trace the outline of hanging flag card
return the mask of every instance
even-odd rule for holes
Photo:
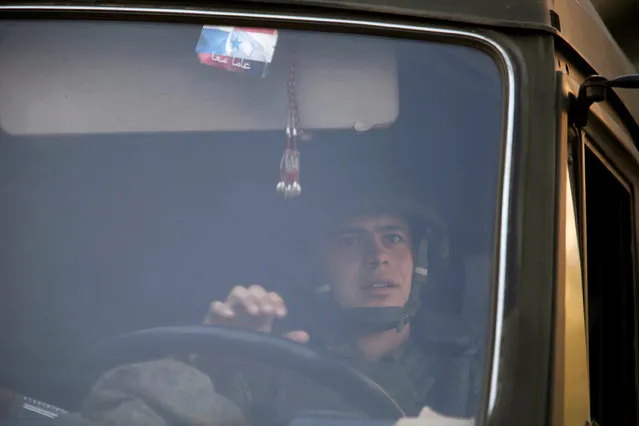
[[[278,37],[278,31],[273,29],[219,26],[204,26],[195,50],[202,64],[224,69],[230,71],[263,78],[267,73],[269,64],[272,62]]]

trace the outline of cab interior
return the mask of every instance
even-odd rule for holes
[[[9,124],[0,130],[0,260],[0,279],[4,296],[0,300],[0,388],[26,395],[72,411],[78,408],[83,395],[71,373],[80,352],[108,338],[137,329],[180,324],[199,324],[210,301],[225,297],[232,285],[259,283],[287,294],[293,284],[282,279],[290,265],[279,235],[289,213],[288,202],[275,192],[280,161],[286,142],[285,129],[217,131],[163,131],[27,134],[11,131]],[[497,216],[500,193],[500,158],[503,147],[504,97],[500,72],[493,58],[471,46],[455,46],[436,41],[394,40],[390,41],[397,59],[398,115],[391,125],[362,132],[346,128],[309,129],[310,140],[300,142],[302,194],[329,190],[364,164],[381,162],[383,177],[409,183],[416,199],[428,192],[442,207],[451,243],[451,264],[443,286],[423,295],[424,304],[478,326],[488,342]],[[76,24],[78,31],[104,24],[114,34],[125,27],[150,28],[170,39],[174,35],[196,41],[202,26],[93,22]],[[139,45],[128,52],[127,60],[145,61],[154,55]],[[194,56],[192,66],[213,77],[221,71],[198,64]],[[39,21],[13,23],[37,34]],[[104,114],[127,105],[105,104]],[[182,114],[189,106],[173,105],[174,115]],[[32,73],[46,80],[46,66]],[[91,102],[107,102],[97,92]],[[282,40],[296,33],[290,30],[282,32]],[[67,25],[61,21],[46,24],[53,27]],[[134,79],[113,84],[136,84]],[[339,91],[330,94],[339,103]]]

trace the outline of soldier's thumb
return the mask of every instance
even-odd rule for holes
[[[308,343],[310,339],[309,335],[307,332],[303,331],[299,330],[301,331],[294,331],[283,334],[283,337],[295,341],[299,343]]]

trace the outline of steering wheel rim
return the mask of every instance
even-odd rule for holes
[[[95,377],[120,365],[147,361],[166,357],[196,353],[202,355],[220,355],[239,356],[258,360],[302,374],[336,391],[369,416],[376,419],[395,419],[407,416],[399,404],[377,383],[366,375],[333,357],[319,353],[306,345],[268,334],[228,327],[207,325],[183,326],[161,327],[139,330],[124,334],[99,344],[84,355],[82,365],[89,369],[88,377]]]

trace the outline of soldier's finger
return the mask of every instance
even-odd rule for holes
[[[228,303],[234,310],[236,307],[240,307],[250,314],[253,315],[258,315],[260,311],[258,300],[254,295],[254,291],[249,291],[246,287],[236,286],[229,295],[227,304]]]
[[[285,317],[287,313],[287,309],[284,301],[279,294],[270,291],[267,295],[268,299],[269,298],[274,310],[275,315],[279,317]]]

